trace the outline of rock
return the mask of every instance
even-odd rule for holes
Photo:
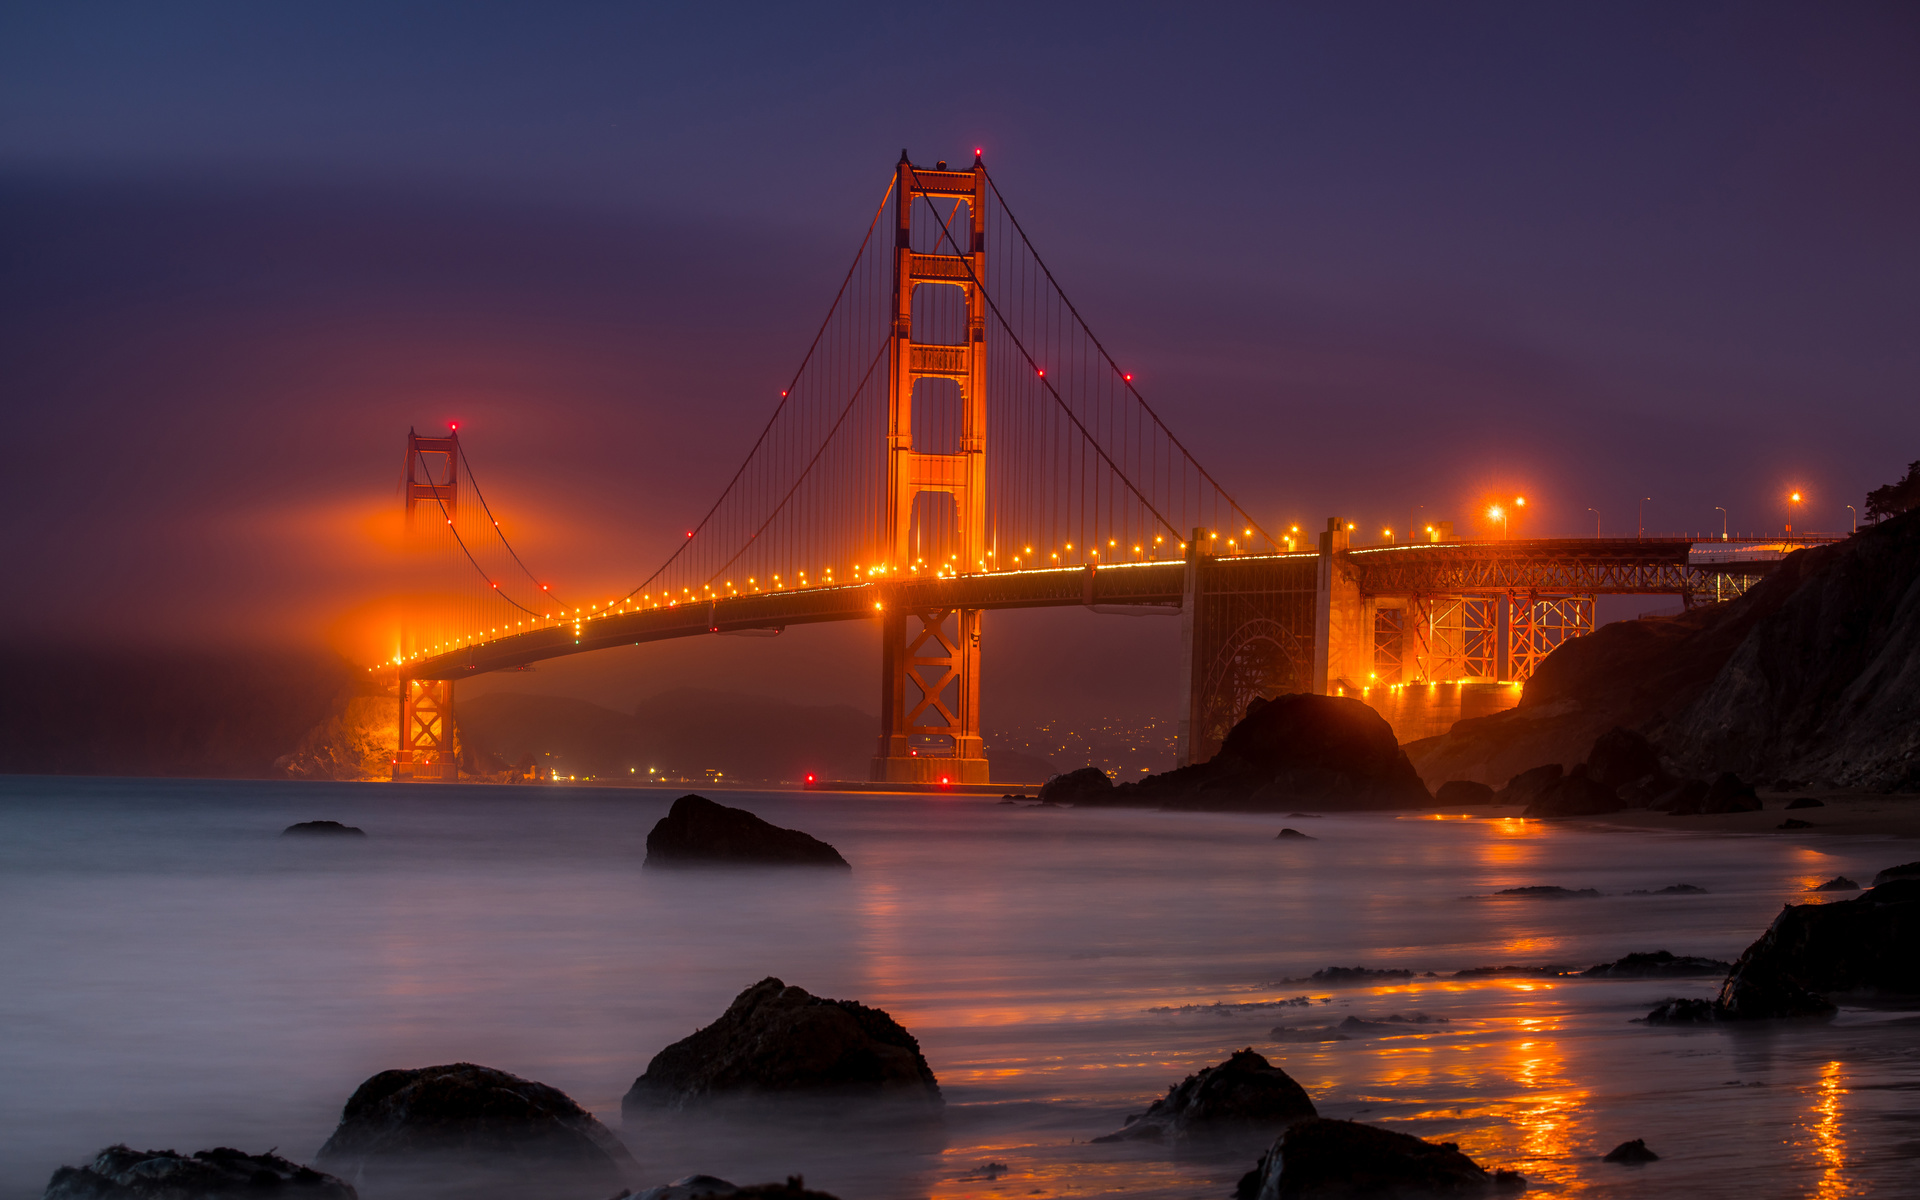
[[[283,830],[281,836],[335,836],[366,837],[362,829],[330,820],[315,820],[290,825]]]
[[[1858,883],[1842,875],[1837,875],[1831,879],[1812,887],[1810,891],[1818,892],[1839,891],[1856,891],[1861,890]]]
[[[1746,784],[1733,772],[1723,772],[1709,786],[1699,810],[1702,814],[1713,814],[1762,810],[1763,806],[1754,788]]]
[[[1920,879],[1890,881],[1843,902],[1786,906],[1765,933],[1736,961],[1715,1001],[1674,1001],[1656,1008],[1647,1019],[1656,1024],[1688,1022],[1831,1016],[1836,1010],[1826,995],[1850,993],[1908,995],[1920,993]]]
[[[1574,768],[1552,784],[1538,791],[1535,799],[1524,809],[1523,816],[1530,818],[1560,818],[1598,815],[1619,811],[1627,807],[1612,788],[1604,785],[1589,777],[1585,764],[1576,764]]]
[[[1095,803],[1110,796],[1114,789],[1113,782],[1104,771],[1091,765],[1051,777],[1041,788],[1038,798],[1044,802],[1079,804],[1084,803]]]
[[[637,1194],[623,1191],[612,1200],[698,1200],[702,1197],[726,1197],[732,1200],[838,1200],[830,1194],[807,1189],[802,1176],[790,1176],[784,1184],[763,1184],[742,1188],[710,1175],[691,1175],[665,1185],[659,1185]]]
[[[1897,880],[1908,879],[1920,879],[1920,862],[1914,862],[1884,869],[1877,873],[1872,882],[1874,887]]]
[[[357,1189],[340,1179],[291,1162],[270,1152],[253,1156],[232,1148],[206,1149],[185,1157],[173,1151],[135,1151],[122,1144],[102,1149],[86,1167],[61,1166],[54,1172],[43,1194],[43,1200],[252,1200],[268,1193],[282,1200],[357,1200]]]
[[[1709,894],[1707,889],[1694,885],[1682,883],[1655,890],[1638,890],[1630,891],[1628,895],[1698,895]]]
[[[1404,1026],[1443,1023],[1448,1023],[1448,1019],[1418,1012],[1403,1015],[1395,1013],[1377,1021],[1349,1015],[1335,1028],[1340,1032],[1350,1035],[1369,1036],[1379,1035],[1396,1036],[1410,1032]]]
[[[1333,986],[1370,984],[1375,982],[1411,979],[1415,973],[1406,969],[1374,969],[1356,966],[1352,967],[1328,967],[1315,971],[1309,978],[1310,982]]]
[[[1565,775],[1565,768],[1560,763],[1548,763],[1519,773],[1512,777],[1506,786],[1496,793],[1496,804],[1508,806],[1525,806],[1530,805],[1554,789]]]
[[[1499,890],[1495,895],[1528,898],[1589,898],[1602,896],[1598,889],[1580,889],[1576,890],[1552,885],[1531,885]]]
[[[656,1054],[621,1102],[624,1116],[651,1110],[685,1111],[722,1100],[795,1099],[886,1102],[902,1112],[936,1111],[943,1103],[938,1084],[914,1037],[883,1011],[850,1001],[820,998],[771,976],[744,990],[715,1022]]]
[[[1788,810],[1794,810],[1825,807],[1824,802],[1814,797],[1801,796],[1791,800],[1784,806]]]
[[[645,867],[726,864],[809,865],[849,868],[847,861],[830,845],[803,832],[777,827],[745,810],[723,806],[694,793],[677,798],[666,817],[657,822],[648,835]]]
[[[1658,751],[1643,734],[1616,726],[1597,738],[1585,762],[1587,776],[1611,792],[1647,778],[1660,779],[1666,777]]]
[[[1236,1189],[1235,1200],[1398,1200],[1403,1197],[1434,1196],[1466,1197],[1510,1194],[1525,1190],[1525,1179],[1512,1171],[1487,1172],[1450,1143],[1434,1144],[1407,1134],[1355,1122],[1314,1117],[1294,1123],[1278,1139]]]
[[[1293,839],[1318,840],[1293,828],[1284,828],[1276,835],[1276,839]]]
[[[1269,700],[1253,699],[1244,718],[1230,730],[1213,760],[1116,786],[1100,803],[1195,811],[1283,812],[1308,807],[1347,811],[1429,807],[1433,800],[1384,719],[1373,709],[1355,698],[1294,693]]]
[[[638,1193],[623,1193],[623,1196],[632,1197],[636,1200],[697,1200],[701,1197],[730,1197],[739,1194],[740,1188],[729,1181],[705,1174],[696,1174],[683,1177],[668,1184],[658,1185]],[[621,1196],[613,1200],[622,1200]]]
[[[1641,1164],[1658,1161],[1659,1156],[1647,1148],[1643,1139],[1634,1139],[1617,1146],[1604,1157],[1603,1161],[1618,1164]]]
[[[1788,818],[1775,828],[1785,830],[1806,829],[1815,827],[1813,823],[1803,820]]]
[[[1496,801],[1493,787],[1483,783],[1466,780],[1452,780],[1441,784],[1435,793],[1435,804],[1444,807],[1453,807],[1491,805]]]
[[[1694,815],[1700,812],[1709,788],[1707,782],[1696,780],[1680,780],[1647,805],[1651,810],[1668,812],[1672,815]]]
[[[1670,978],[1708,976],[1724,976],[1733,965],[1721,960],[1692,956],[1676,956],[1665,950],[1647,953],[1631,953],[1611,963],[1598,964],[1580,973],[1585,977],[1606,978]]]
[[[1143,1113],[1128,1117],[1123,1130],[1092,1140],[1099,1142],[1175,1139],[1255,1133],[1266,1136],[1292,1121],[1315,1116],[1317,1112],[1304,1089],[1286,1073],[1250,1048],[1235,1053],[1223,1062],[1182,1079]]]
[[[1352,1040],[1347,1036],[1330,1027],[1303,1027],[1291,1028],[1283,1026],[1276,1026],[1269,1031],[1269,1037],[1276,1041],[1286,1043],[1321,1043]]]
[[[1662,1025],[1711,1023],[1721,1019],[1713,1000],[1694,998],[1673,998],[1664,1001],[1649,1013],[1644,1020],[1650,1024]]]
[[[579,1187],[614,1188],[634,1162],[624,1145],[594,1117],[558,1089],[481,1065],[458,1063],[416,1069],[383,1071],[363,1082],[346,1103],[340,1123],[319,1152],[315,1161],[359,1184],[444,1177],[450,1191],[465,1187],[459,1176],[476,1169],[502,1187],[561,1178]]]

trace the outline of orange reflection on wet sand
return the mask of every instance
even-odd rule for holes
[[[1847,1093],[1841,1082],[1842,1063],[1832,1060],[1823,1066],[1813,1109],[1814,1119],[1812,1127],[1816,1160],[1823,1170],[1813,1194],[1820,1200],[1834,1200],[1851,1194],[1843,1177],[1845,1165],[1845,1141],[1841,1131],[1841,1097]]]

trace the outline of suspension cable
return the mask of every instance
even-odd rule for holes
[[[887,188],[849,269],[807,351],[782,395],[779,403],[737,471],[703,518],[654,572],[628,592],[624,598],[629,599],[662,575],[696,539],[698,533],[705,528],[749,467],[785,409],[802,374],[813,358],[845,293],[855,274],[895,188],[895,179],[890,177]]]
[[[1228,502],[1232,509],[1240,515],[1271,544],[1277,547],[1278,543],[1209,473],[1140,393],[1126,373],[1118,365],[1060,286],[1018,221],[989,173],[987,179],[996,200],[1053,289],[1125,388],[1200,475]]]

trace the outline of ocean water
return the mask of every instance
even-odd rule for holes
[[[1920,858],[1915,842],[1637,834],[1491,819],[1207,815],[1017,807],[977,798],[718,792],[713,797],[829,840],[855,865],[851,872],[643,871],[644,839],[674,791],[0,778],[0,1200],[37,1196],[52,1170],[115,1142],[188,1151],[220,1144],[310,1158],[356,1085],[377,1070],[468,1060],[559,1086],[621,1133],[641,1164],[640,1187],[697,1171],[754,1183],[796,1174],[849,1200],[907,1197],[1226,1197],[1259,1150],[1088,1144],[1189,1072],[1252,1045],[1300,1080],[1325,1115],[1358,1118],[1459,1145],[1483,1165],[1518,1168],[1543,1193],[1604,1197],[1912,1196],[1920,1193],[1920,1016],[1896,1007],[1846,1006],[1834,1022],[1749,1029],[1654,1029],[1630,1021],[1667,995],[1709,995],[1717,979],[1659,982],[1449,976],[1480,965],[1588,964],[1657,949],[1731,959],[1812,882]],[[949,1101],[942,1130],[920,1139],[717,1125],[622,1128],[618,1102],[654,1052],[716,1017],[739,990],[766,976],[886,1009],[918,1037]],[[1276,1042],[1270,1029],[1417,1012],[1443,1018],[1398,1035],[1310,1045]],[[1300,981],[1329,964],[1435,971],[1391,986],[1332,988]],[[324,817],[366,828],[366,840],[279,839],[285,824]],[[1490,899],[1497,889],[1536,884],[1599,889],[1600,898]],[[1601,1164],[1600,1154],[1642,1136],[1663,1160],[1639,1169]],[[1708,888],[1706,896],[1629,895],[1679,882]],[[1315,840],[1275,840],[1288,824]]]

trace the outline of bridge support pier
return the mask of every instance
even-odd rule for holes
[[[889,610],[882,619],[882,728],[871,771],[874,782],[915,783],[988,783],[989,773],[979,726],[978,677],[980,658],[980,609],[951,609],[928,611]]]
[[[458,779],[457,746],[453,707],[454,683],[450,680],[402,679],[400,683],[400,745],[394,761],[392,778],[396,781],[454,781]]]

